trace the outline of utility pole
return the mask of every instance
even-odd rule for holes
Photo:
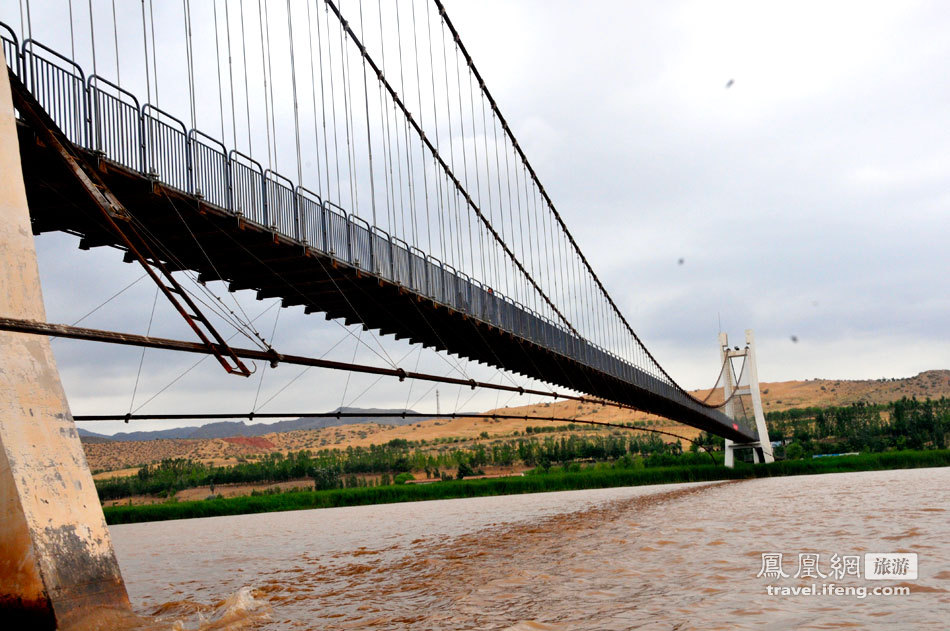
[[[436,398],[437,416],[440,415],[439,393],[439,392],[438,388],[437,390],[436,388]]]

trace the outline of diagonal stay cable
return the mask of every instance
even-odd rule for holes
[[[470,396],[457,408],[464,409],[471,402],[474,397],[481,393],[481,390],[473,390]],[[488,381],[490,383],[495,379],[499,377],[504,374],[500,369],[496,369],[496,374],[491,377]]]
[[[227,231],[212,221],[211,225],[264,268],[296,294],[309,301],[309,297],[296,286],[245,246]],[[319,257],[314,257],[337,291],[347,304],[359,318],[363,320],[358,309],[352,303],[346,294],[329,272]],[[383,352],[386,356],[382,355],[364,341],[360,342],[381,359],[390,365],[396,367],[392,360],[383,348]]]
[[[409,389],[407,395],[405,407],[404,409],[409,410],[409,402],[410,402],[415,383],[415,380],[411,380]],[[423,346],[419,345],[416,350],[417,350],[416,363],[415,361],[414,371],[418,371],[418,366],[421,358]]]
[[[351,330],[345,325],[345,324],[333,319],[333,323],[337,325],[348,335],[357,339],[357,343],[364,346],[393,367],[397,367],[383,346],[377,340],[377,345],[385,356],[382,355],[374,349],[366,342],[362,340],[360,335],[358,335]],[[375,337],[370,338],[375,340]]]
[[[189,296],[198,300],[206,307],[235,329],[239,331],[256,345],[263,349],[271,348],[257,331],[241,320],[240,316],[224,304],[223,300],[195,278],[194,273],[168,246],[143,223],[132,215],[132,220],[141,235],[156,251],[162,255],[189,279],[209,300],[214,299],[221,305],[202,301],[197,294],[185,287],[182,288],[188,292]],[[250,330],[254,337],[244,331]]]
[[[199,301],[250,340],[254,344],[264,349],[270,348],[270,346],[257,330],[239,317],[236,313],[225,305],[222,299],[201,283],[195,278],[194,274],[174,252],[164,244],[162,240],[156,235],[143,223],[132,215],[132,220],[142,237],[151,241],[151,245],[162,254],[189,278],[194,283],[196,287],[210,299],[216,300],[221,305],[219,306],[203,301],[193,292],[185,288],[189,295]],[[243,307],[239,306],[239,310],[244,312]],[[249,335],[246,331],[250,331],[254,336]]]
[[[208,359],[212,355],[205,355],[198,360],[160,389],[143,403],[133,410],[133,414],[137,412],[169,388],[203,362]],[[278,304],[275,302],[268,306],[251,320],[255,321],[264,315]],[[238,332],[233,332],[225,341],[229,341],[238,335]]]
[[[455,412],[458,412],[459,406],[460,396],[461,398],[462,387],[463,386],[459,385],[455,406]],[[471,360],[468,360],[466,364],[466,368],[470,367]]]
[[[93,309],[89,311],[71,324],[72,326],[76,326],[84,320],[95,313],[110,302],[135,285],[145,278],[146,278],[147,274],[143,274],[133,281],[108,298]]]
[[[299,372],[274,394],[267,399],[260,405],[258,409],[262,409],[299,379],[306,373],[314,367],[312,366],[308,366]],[[325,357],[347,339],[347,335],[344,335],[326,351],[317,358],[321,359]],[[345,333],[350,334],[349,330],[345,328]]]
[[[418,399],[413,402],[411,408],[407,408],[407,413],[411,409],[416,407],[422,400],[429,396],[434,389],[438,387],[439,383],[433,383]]]
[[[251,410],[255,413],[257,410],[257,404],[263,384],[268,365],[265,364],[262,370],[258,385]],[[272,343],[275,341],[278,324],[282,310],[281,309],[277,309],[271,336],[270,339]]]
[[[448,345],[444,340],[434,325],[430,321],[423,310],[422,310],[414,300],[409,302],[413,307],[418,315],[436,338],[440,345],[448,349]],[[469,376],[462,367],[460,361],[453,358],[449,355],[442,355],[436,348],[435,355],[464,377],[469,379]]]
[[[257,346],[263,349],[270,348],[270,344],[262,337],[258,338],[254,335],[248,334],[248,330],[240,319],[231,310],[230,314],[235,316],[233,319],[218,306],[212,302],[204,300],[201,296],[183,285],[182,288],[191,297],[217,315],[228,324],[234,328],[236,332],[242,335]],[[191,274],[185,273],[186,277],[200,287]]]
[[[143,347],[141,353],[136,376],[129,405],[128,412],[131,413],[133,408],[141,374],[147,348]],[[147,337],[150,333],[153,322],[159,294],[159,288],[156,287],[147,328],[146,333]]]
[[[346,405],[344,407],[348,408],[353,406],[357,401],[371,389],[374,388],[384,376],[380,375],[368,386],[362,391],[352,400]],[[412,348],[397,361],[402,362],[417,349]]]
[[[216,275],[220,278],[220,274],[213,261],[179,210],[163,187],[162,194],[175,212],[200,251]],[[232,300],[244,316],[245,320],[250,318],[238,300],[232,295]],[[260,337],[259,332],[252,328],[255,334]]]
[[[374,335],[369,337],[376,345],[392,366],[396,366],[397,365],[393,360],[391,356],[388,352],[383,345],[381,340],[381,336],[376,336]],[[345,326],[337,321],[334,322],[342,327]]]
[[[340,408],[342,409],[344,404],[346,395],[353,372],[348,370],[345,384],[341,398]],[[355,362],[356,357],[359,346],[359,342],[354,346],[353,357],[351,363]],[[363,330],[360,330],[358,334],[357,342],[361,341],[359,339]]]

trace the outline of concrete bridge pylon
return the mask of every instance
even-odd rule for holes
[[[733,419],[737,418],[736,400],[732,397],[747,395],[750,399],[758,440],[745,443],[737,443],[729,439],[725,439],[725,467],[734,468],[734,454],[737,449],[752,449],[754,463],[770,463],[774,461],[774,457],[762,406],[757,370],[754,334],[750,328],[745,333],[745,345],[741,348],[737,346],[730,350],[728,336],[724,333],[720,333],[719,338],[721,357],[724,366],[723,385],[726,415]],[[744,362],[747,383],[741,384],[735,374],[732,363],[732,358],[741,358]]]
[[[102,621],[129,615],[130,605],[94,484],[67,401],[47,337],[0,331],[0,619],[6,629],[79,629],[102,628]],[[0,315],[38,321],[46,320],[21,164],[15,117],[5,59],[0,48],[0,250]]]

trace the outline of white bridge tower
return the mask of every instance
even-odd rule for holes
[[[723,391],[725,403],[724,412],[732,419],[736,420],[736,397],[746,395],[750,396],[758,437],[757,441],[745,443],[735,443],[730,439],[725,439],[725,466],[730,468],[734,467],[734,453],[736,449],[752,449],[755,463],[772,463],[774,458],[763,411],[757,371],[754,336],[752,330],[745,330],[745,346],[730,348],[727,333],[720,333],[719,338],[723,371]],[[732,362],[732,358],[744,358],[744,368],[740,377],[747,376],[743,383],[737,382]]]

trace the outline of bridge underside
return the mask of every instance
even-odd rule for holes
[[[200,280],[227,281],[231,290],[256,290],[258,299],[280,298],[284,306],[302,305],[309,312],[325,313],[327,319],[341,319],[348,324],[361,323],[364,328],[450,353],[566,388],[636,407],[740,442],[754,439],[722,413],[672,399],[662,393],[670,387],[644,373],[639,376],[645,387],[634,385],[455,309],[294,240],[222,208],[148,178],[137,172],[82,150],[91,162],[98,162],[101,177],[139,223],[167,253],[172,269],[196,270]],[[121,245],[74,177],[52,151],[41,144],[27,124],[18,125],[22,162],[34,234],[60,230],[80,236],[80,248]]]

